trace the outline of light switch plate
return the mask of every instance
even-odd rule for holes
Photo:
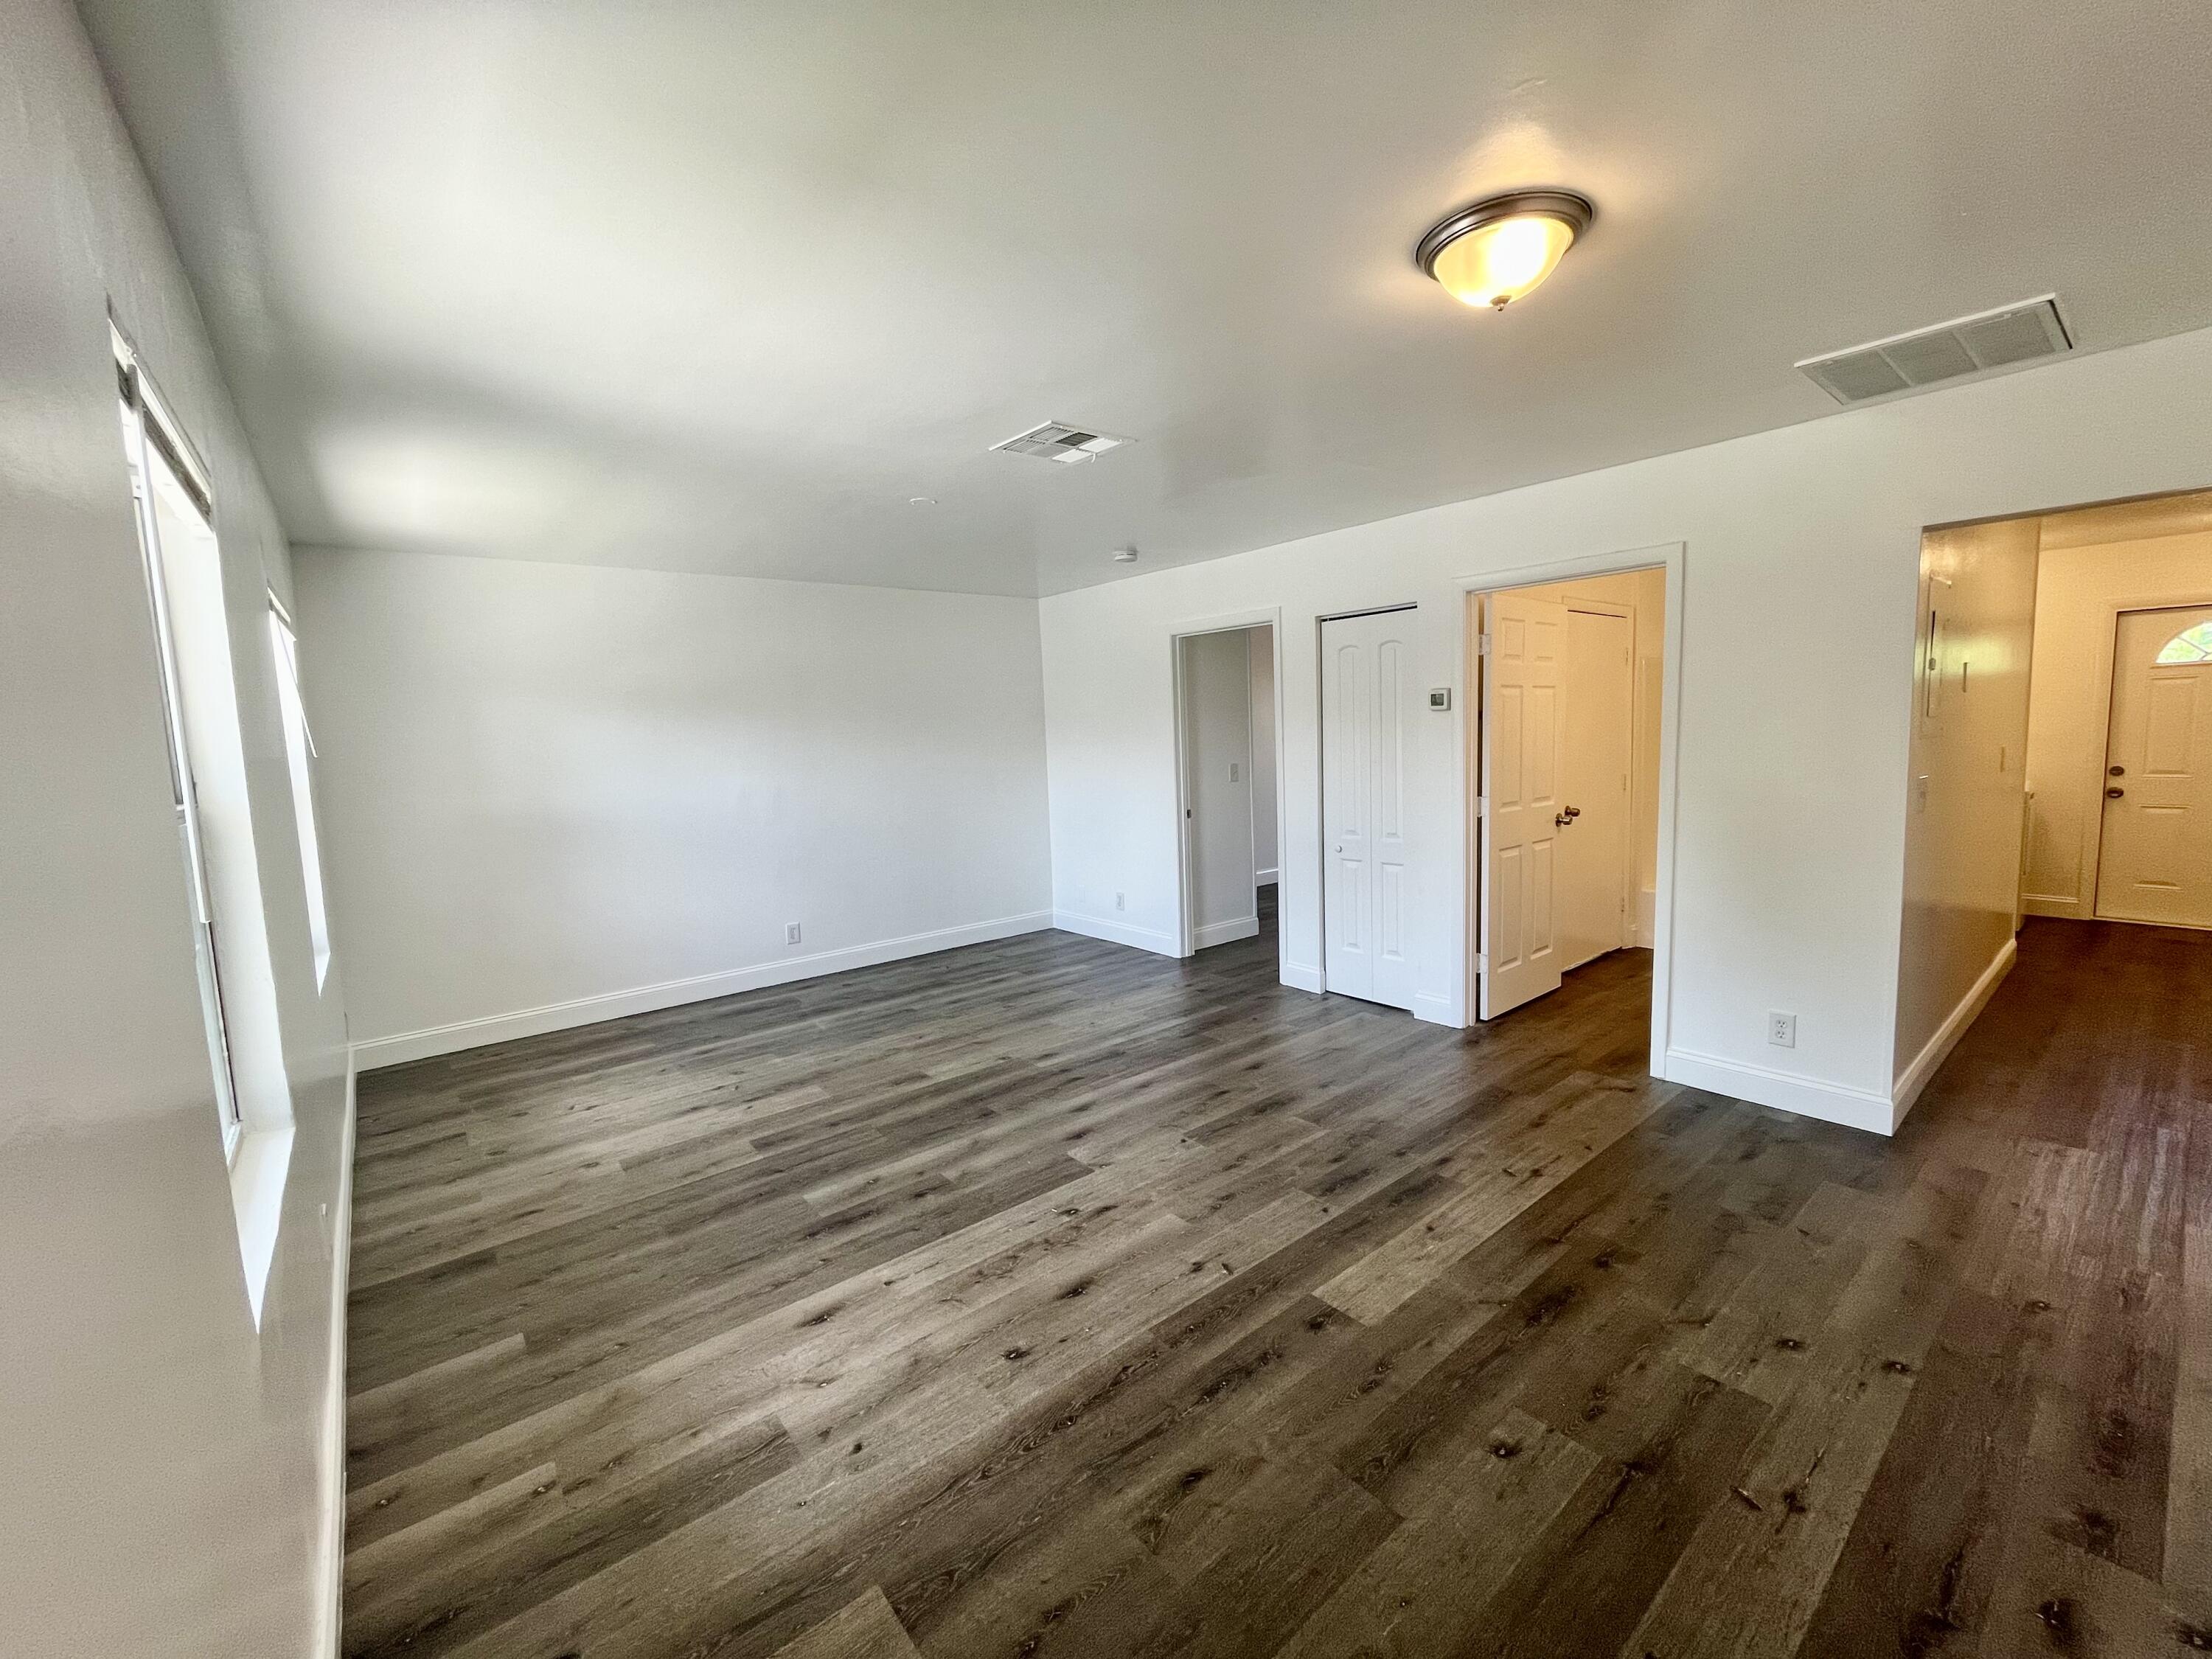
[[[1449,688],[1436,688],[1429,691],[1429,708],[1434,711],[1448,711],[1451,706],[1451,693]]]

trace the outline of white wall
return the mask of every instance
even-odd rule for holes
[[[0,841],[9,865],[0,912],[0,1652],[46,1658],[307,1654],[330,1644],[340,1480],[335,1293],[347,1115],[338,967],[321,996],[315,988],[267,630],[264,585],[289,589],[285,544],[246,450],[171,248],[73,12],[62,0],[0,1]],[[296,1130],[260,1330],[254,1328],[216,1121],[157,688],[151,623],[120,439],[107,313],[110,303],[213,471],[246,765]]]
[[[297,556],[305,696],[321,756],[326,842],[362,1064],[377,1064],[1044,926],[1050,901],[1036,606],[1023,599],[432,556],[301,550]]]
[[[2027,782],[2034,795],[2025,908],[2037,915],[2087,919],[2093,915],[2102,808],[2115,613],[2121,609],[2212,601],[2212,534],[2196,533],[2044,550],[2035,628]]]
[[[1248,630],[1252,744],[1252,812],[1255,860],[1261,883],[1273,883],[1278,878],[1279,848],[1274,669],[1274,649],[1272,628],[1262,627]]]
[[[1923,539],[1918,647],[1915,652],[1905,859],[1894,1059],[1900,1107],[1908,1107],[2012,963],[2024,827],[2030,664],[2035,612],[2039,523],[2031,517],[1933,531]]]
[[[1054,597],[1042,603],[1056,909],[1108,916],[1115,890],[1127,893],[1126,940],[1171,949],[1176,873],[1172,720],[1165,636],[1177,623],[1281,605],[1285,617],[1283,900],[1286,983],[1315,983],[1319,959],[1315,619],[1322,614],[1407,600],[1421,605],[1422,683],[1462,686],[1462,580],[1679,540],[1686,545],[1672,922],[1671,1074],[1778,1105],[1885,1129],[1892,1123],[1917,570],[1923,526],[2203,485],[2212,467],[2211,331],[1852,411],[1799,426]],[[1412,852],[1420,883],[1419,1012],[1445,1023],[1465,1018],[1466,811],[1464,695],[1419,725]],[[1765,1043],[1767,1010],[1798,1013],[1798,1047],[1784,1052]]]
[[[1252,713],[1251,631],[1230,630],[1191,635],[1181,641],[1185,720],[1184,746],[1189,819],[1188,870],[1191,889],[1190,921],[1194,950],[1251,936],[1257,932]]]

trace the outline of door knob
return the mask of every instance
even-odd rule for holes
[[[2119,787],[2108,787],[2105,792],[2106,798],[2115,799],[2123,798],[2125,793],[2124,788]]]
[[[2108,767],[2108,775],[2116,777],[2124,775],[2126,768],[2123,765],[2115,764]]]

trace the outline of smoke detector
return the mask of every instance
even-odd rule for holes
[[[2075,347],[2051,294],[1802,362],[1795,365],[1840,404],[1853,404],[2069,352]]]
[[[1100,454],[1134,441],[1066,423],[1048,422],[991,447],[992,450],[1029,455],[1063,464],[1088,462]]]
[[[1132,545],[1125,545],[1114,550],[1111,555],[1113,561],[1117,562],[1128,563],[1136,562],[1139,556],[1138,550]]]

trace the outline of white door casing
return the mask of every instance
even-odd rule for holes
[[[1628,910],[1634,713],[1634,620],[1626,613],[1587,610],[1571,599],[1567,619],[1561,766],[1563,811],[1571,817],[1559,833],[1557,893],[1561,971],[1570,970],[1632,941],[1632,921]]]
[[[1565,602],[1508,592],[1492,595],[1486,602],[1487,648],[1482,657],[1480,878],[1483,950],[1479,1014],[1486,1020],[1559,987],[1561,969],[1555,902],[1561,796],[1562,694],[1568,623]]]
[[[1409,609],[1324,620],[1322,628],[1324,975],[1327,990],[1409,1010],[1413,1006],[1413,975],[1408,945],[1412,897],[1405,836],[1409,802],[1406,769],[1416,693],[1412,639],[1414,612]]]
[[[2117,618],[2104,811],[2094,913],[2104,919],[2212,928],[2212,661],[2157,662],[2160,650],[2189,628],[2212,622],[2212,605],[2185,609],[2123,611]]]

